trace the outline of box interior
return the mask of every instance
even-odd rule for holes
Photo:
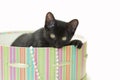
[[[29,31],[19,31],[17,32],[6,32],[0,33],[0,46],[9,46],[13,43],[11,42],[15,42],[13,41],[21,35],[25,33],[32,33]],[[78,39],[82,41],[83,43],[87,41],[81,36],[76,34],[75,34],[73,38],[71,39]]]

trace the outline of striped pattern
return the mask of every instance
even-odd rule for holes
[[[56,67],[58,67],[58,80],[81,80],[86,74],[86,56],[85,58],[86,52],[86,43],[84,43],[83,47],[80,49],[75,48],[77,47],[71,46],[67,46],[60,49],[52,48],[33,48],[33,56],[35,60],[34,59],[36,67],[37,66],[39,74],[41,78],[41,80],[56,80]],[[38,75],[35,70],[34,66],[33,61],[30,54],[30,48],[16,47],[6,47],[0,46],[0,80],[39,80]],[[56,56],[58,56],[58,64],[56,61]],[[15,66],[10,66],[13,65]],[[22,66],[23,65],[25,66]],[[20,67],[21,66],[23,67]]]

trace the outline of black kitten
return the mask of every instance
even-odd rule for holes
[[[53,47],[60,48],[67,45],[74,45],[78,47],[76,48],[81,48],[82,44],[82,42],[78,40],[76,40],[70,41],[73,36],[78,25],[78,20],[76,19],[73,20],[67,23],[67,22],[60,21],[55,19],[52,13],[50,12],[48,12],[46,16],[45,24],[44,28],[42,28],[32,33],[26,34],[24,34],[19,37],[13,42],[11,46],[26,47],[31,47],[29,46],[38,47]]]

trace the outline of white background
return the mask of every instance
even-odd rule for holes
[[[44,26],[44,22],[46,13],[49,11],[53,13],[56,18],[65,21],[69,21],[75,18],[79,19],[79,25],[76,32],[82,35],[86,38],[88,43],[88,47],[87,51],[89,56],[88,55],[87,66],[87,72],[90,80],[120,80],[120,4],[119,0],[0,0],[0,32],[24,30],[36,30]]]

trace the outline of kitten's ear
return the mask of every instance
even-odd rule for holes
[[[49,29],[50,28],[54,27],[55,23],[55,19],[52,13],[50,12],[49,11],[46,15],[45,27]]]
[[[74,33],[79,23],[79,22],[77,19],[73,19],[73,20],[69,22],[69,29]]]

